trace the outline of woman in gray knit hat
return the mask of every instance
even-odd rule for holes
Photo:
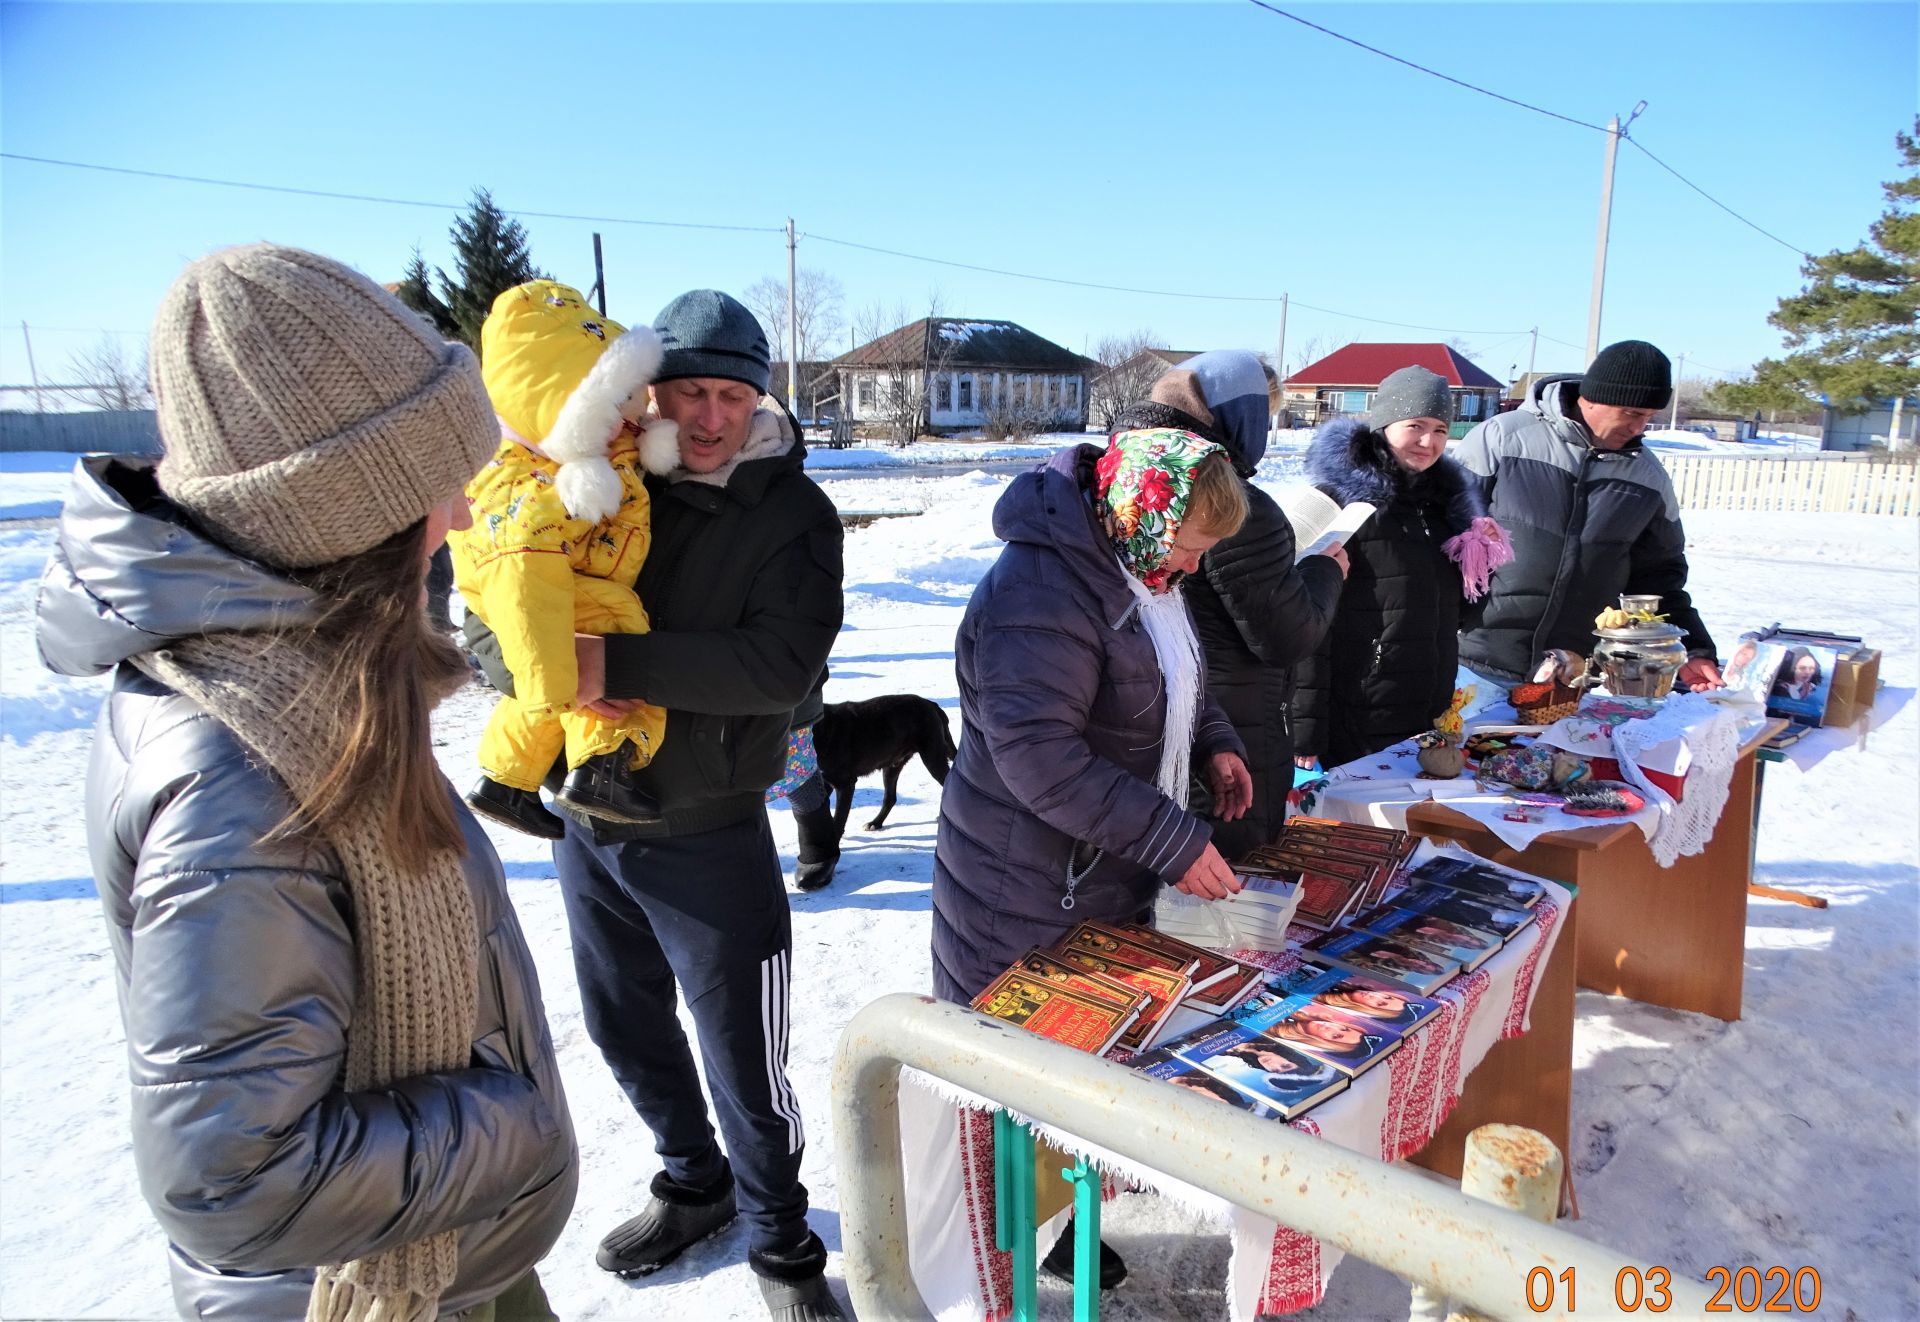
[[[132,1075],[133,1151],[143,1191],[169,1240],[175,1299],[184,1317],[416,1322],[451,1316],[552,1319],[532,1268],[556,1240],[573,1203],[578,1160],[532,963],[507,899],[497,856],[440,773],[431,751],[430,711],[465,678],[463,659],[425,617],[426,558],[466,515],[462,487],[489,454],[498,431],[472,355],[433,336],[387,292],[342,265],[296,249],[260,245],[219,251],[188,266],[164,299],[151,339],[163,457],[158,466],[101,455],[78,465],[38,607],[41,657],[62,674],[114,673],[96,732],[86,805],[90,846],[116,964]]]

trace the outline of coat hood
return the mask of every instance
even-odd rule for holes
[[[1309,446],[1304,467],[1310,483],[1345,505],[1361,500],[1383,509],[1402,497],[1428,501],[1442,511],[1444,528],[1449,538],[1468,529],[1474,520],[1487,514],[1486,502],[1466,469],[1446,453],[1425,473],[1414,475],[1394,464],[1386,443],[1357,416],[1331,419],[1316,430]]]
[[[203,633],[275,631],[312,622],[320,612],[315,592],[213,540],[161,493],[154,478],[155,461],[92,455],[76,464],[52,555],[42,577],[36,609],[38,649],[44,665],[67,676],[100,674],[129,658]]]
[[[1172,371],[1191,374],[1214,424],[1208,438],[1218,440],[1227,450],[1235,468],[1242,477],[1251,477],[1266,453],[1271,408],[1264,368],[1254,353],[1237,350],[1213,350],[1188,358]]]
[[[1102,448],[1084,444],[1059,450],[1046,465],[1016,477],[994,506],[993,532],[1004,541],[1038,546],[1052,551],[1100,602],[1102,618],[1113,628],[1119,628],[1137,607],[1115,551],[1096,514],[1091,496]]]

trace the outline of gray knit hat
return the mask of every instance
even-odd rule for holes
[[[1671,363],[1664,353],[1649,342],[1630,340],[1616,343],[1602,349],[1581,379],[1579,397],[1594,403],[1619,407],[1657,410],[1665,407],[1672,398]]]
[[[493,452],[499,433],[476,360],[464,346],[442,343],[406,306],[366,277],[332,260],[296,248],[259,244],[219,250],[189,265],[167,293],[156,316],[151,337],[152,377],[164,454],[157,473],[161,489],[233,548],[278,568],[306,568],[349,559],[412,525],[459,492]]]
[[[1381,382],[1367,416],[1368,427],[1374,431],[1381,431],[1394,423],[1413,418],[1433,418],[1443,422],[1452,422],[1453,408],[1450,389],[1446,379],[1424,367],[1413,365],[1396,370]]]
[[[662,309],[653,324],[665,350],[655,382],[691,377],[714,377],[741,381],[766,394],[770,379],[770,352],[766,336],[756,316],[735,298],[716,290],[695,290],[678,296]]]

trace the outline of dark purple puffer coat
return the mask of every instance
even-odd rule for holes
[[[1016,478],[994,508],[994,533],[1009,543],[974,591],[954,645],[964,726],[952,772],[943,788],[933,882],[933,955],[935,994],[948,1001],[967,1001],[1031,946],[1049,946],[1082,920],[1131,921],[1146,912],[1161,886],[1180,879],[1210,841],[1209,825],[1155,789],[1166,701],[1152,642],[1136,617],[1134,599],[1088,497],[1100,448],[1084,445],[1060,451],[1046,467]],[[1196,715],[1193,766],[1199,774],[1214,753],[1245,750],[1216,703],[1203,695]],[[1082,866],[1096,848],[1103,854],[1074,889],[1074,908],[1061,908],[1077,841]]]

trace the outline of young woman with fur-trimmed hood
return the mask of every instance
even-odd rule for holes
[[[1331,627],[1317,652],[1300,666],[1293,711],[1297,758],[1338,766],[1428,729],[1452,702],[1458,658],[1458,635],[1463,605],[1485,593],[1492,569],[1512,557],[1506,535],[1489,516],[1470,473],[1445,454],[1451,403],[1445,379],[1416,365],[1386,377],[1366,418],[1337,418],[1321,426],[1309,446],[1307,480],[1342,505],[1365,500],[1377,511],[1345,544],[1351,565]]]

